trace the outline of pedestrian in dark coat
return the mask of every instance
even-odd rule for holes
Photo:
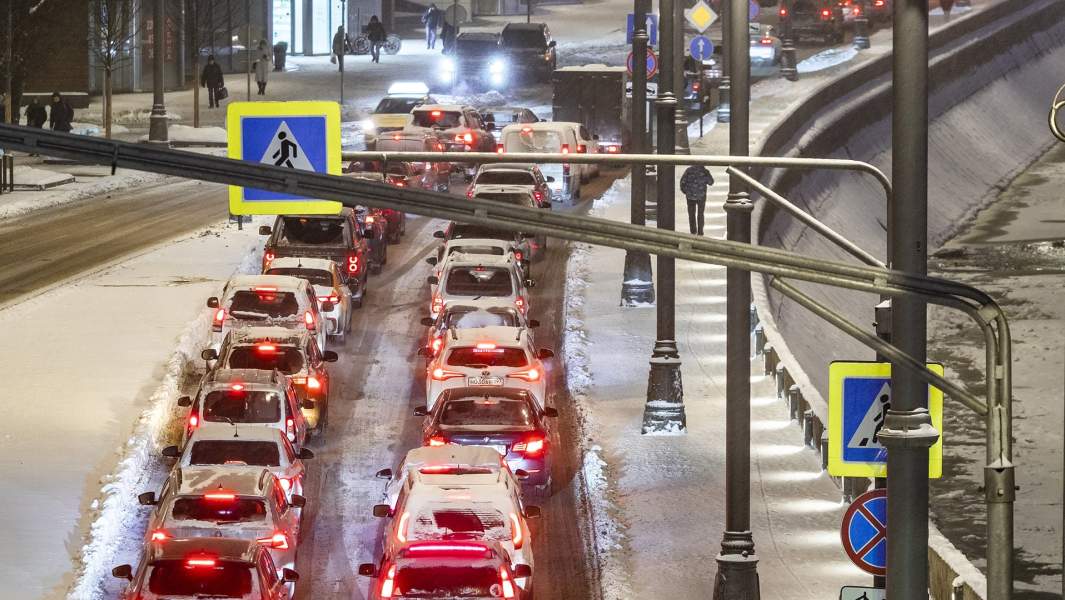
[[[42,128],[45,122],[47,122],[48,118],[47,112],[44,106],[39,103],[39,99],[37,97],[33,97],[30,105],[26,108],[27,125],[31,127]]]
[[[425,26],[427,45],[427,49],[435,49],[435,44],[437,40],[437,32],[443,20],[443,13],[440,9],[436,7],[435,3],[431,3],[422,16],[422,22]]]
[[[53,131],[68,132],[72,131],[72,121],[74,117],[74,111],[67,102],[63,100],[59,92],[54,92],[51,100],[49,121],[50,127]]]
[[[367,36],[371,44],[372,63],[380,63],[380,54],[381,48],[387,40],[387,34],[382,24],[376,15],[371,16],[367,29]]]
[[[338,71],[343,71],[343,67],[346,50],[346,38],[343,25],[338,27],[332,41],[332,52],[336,59],[336,63],[338,66]]]
[[[702,236],[704,229],[704,213],[707,189],[714,181],[709,171],[703,165],[693,165],[685,169],[680,181],[680,188],[686,198],[689,218],[690,233]]]
[[[218,91],[225,86],[222,72],[213,55],[210,55],[201,75],[201,86],[207,87],[209,95],[209,108],[219,107]]]

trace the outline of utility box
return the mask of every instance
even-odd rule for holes
[[[629,77],[626,68],[601,65],[586,65],[561,68],[553,71],[553,121],[578,122],[586,127],[592,136],[598,136],[599,152],[628,151],[630,139],[630,99],[625,96]]]

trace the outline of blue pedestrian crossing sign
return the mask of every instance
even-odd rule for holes
[[[701,61],[709,59],[713,55],[714,46],[710,39],[705,36],[695,36],[690,43],[690,55],[695,59]]]
[[[228,157],[234,159],[319,173],[339,175],[341,171],[340,115],[338,103],[325,101],[303,101],[299,102],[234,102],[227,106]],[[235,186],[229,186],[230,213],[238,215],[261,214],[338,214],[342,208],[339,202],[313,199],[290,193]]]
[[[828,472],[833,476],[868,477],[885,477],[887,472],[887,451],[877,438],[891,404],[891,363],[834,361],[829,366],[829,443]],[[942,442],[943,438],[942,415],[943,394],[940,389],[929,386],[928,407],[933,426],[940,434],[940,439],[929,449],[929,478],[940,478],[942,470]],[[929,362],[928,369],[939,375],[943,375],[943,365]]]

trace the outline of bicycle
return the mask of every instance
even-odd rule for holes
[[[359,35],[347,41],[345,50],[347,54],[361,55],[370,54],[371,48],[371,43],[368,37],[365,33],[360,33]],[[382,50],[388,55],[396,55],[401,51],[402,39],[396,34],[388,34],[385,42],[382,46]]]

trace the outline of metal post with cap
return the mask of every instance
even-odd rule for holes
[[[153,4],[153,103],[149,119],[149,141],[156,142],[168,142],[168,128],[164,96],[165,42],[164,38],[165,34],[165,0],[156,0]]]
[[[782,0],[779,10],[780,21],[782,29],[782,63],[780,71],[782,77],[789,81],[797,81],[799,77],[797,69],[797,59],[792,17],[792,4],[791,0]]]

